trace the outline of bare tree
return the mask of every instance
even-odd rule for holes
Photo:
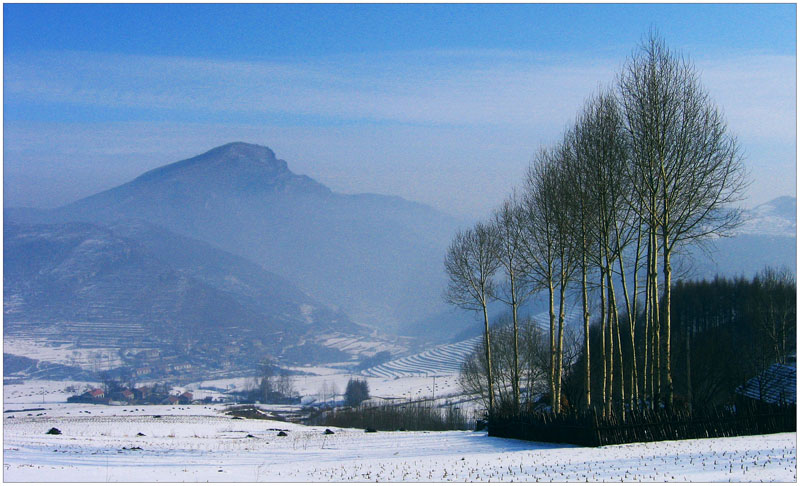
[[[541,389],[548,377],[548,367],[549,353],[546,346],[544,334],[537,324],[529,318],[525,317],[518,320],[519,346],[519,379],[524,385],[519,393],[524,393],[524,401],[530,407],[543,390]],[[504,315],[492,326],[492,356],[497,357],[493,361],[492,371],[498,397],[497,407],[507,410],[512,406],[517,407],[513,402],[513,386],[514,375],[512,353],[511,349],[514,344],[513,324],[509,315]],[[459,380],[460,385],[466,393],[478,396],[484,403],[488,404],[485,343],[481,342],[462,364]],[[512,394],[510,398],[508,390],[512,390]],[[520,409],[513,408],[514,413]]]
[[[664,290],[663,315],[664,376],[666,381],[666,402],[671,407],[673,399],[670,341],[672,255],[676,247],[713,235],[724,235],[738,223],[739,212],[729,207],[740,199],[745,183],[745,174],[736,140],[729,135],[725,121],[700,84],[696,69],[690,62],[670,51],[656,33],[652,32],[629,62],[619,80],[620,93],[633,155],[633,173],[637,182],[632,187],[636,193],[636,210],[657,229],[663,256]]]
[[[591,182],[591,175],[584,145],[588,145],[589,137],[587,130],[590,125],[583,119],[588,115],[584,114],[576,123],[572,139],[574,154],[570,159],[565,169],[568,173],[567,180],[568,186],[563,189],[573,195],[577,220],[575,227],[576,250],[579,255],[579,265],[580,270],[584,347],[585,358],[584,379],[584,399],[586,408],[591,408],[590,326],[591,315],[589,301],[589,291],[590,255],[596,254],[596,239],[592,237],[590,226],[596,222],[595,207],[592,201],[590,188]]]
[[[489,321],[487,310],[488,301],[492,293],[494,285],[493,277],[500,264],[497,255],[498,238],[491,226],[479,222],[473,229],[458,232],[448,249],[445,259],[445,268],[449,278],[449,284],[445,293],[445,298],[449,303],[468,310],[482,311],[484,320],[484,335],[488,384],[489,414],[494,410],[494,396]]]
[[[523,227],[525,231],[524,245],[522,255],[535,286],[548,290],[551,359],[550,364],[550,388],[553,410],[560,411],[561,378],[563,369],[563,331],[565,323],[566,290],[577,268],[575,247],[573,207],[565,190],[568,185],[567,181],[566,160],[571,156],[569,143],[563,142],[553,149],[544,149],[539,152],[528,170],[522,204]],[[559,310],[556,316],[555,303],[556,291],[559,297]]]
[[[524,221],[521,214],[522,210],[516,194],[512,193],[511,197],[502,203],[500,207],[494,214],[493,223],[498,239],[497,258],[505,273],[506,284],[495,288],[494,297],[511,307],[513,330],[513,364],[512,368],[513,380],[512,384],[514,405],[518,410],[520,405],[519,376],[519,343],[518,320],[518,308],[527,298],[533,288],[527,276],[527,270],[522,253],[524,242]]]
[[[584,340],[588,348],[587,266],[590,262],[599,269],[601,301],[601,355],[603,364],[603,396],[608,395],[609,400],[603,399],[606,411],[610,410],[610,400],[613,390],[614,337],[616,339],[617,358],[622,372],[622,345],[619,333],[618,309],[614,281],[614,266],[616,261],[621,276],[627,311],[631,313],[628,295],[623,254],[632,237],[630,220],[631,212],[625,202],[624,194],[629,183],[625,178],[624,166],[628,161],[626,144],[617,100],[612,92],[605,90],[588,101],[573,130],[574,158],[568,169],[579,225],[575,225],[581,261],[582,284],[584,309]],[[619,385],[620,393],[624,394],[624,380]]]
[[[764,354],[769,357],[769,361],[775,361],[784,364],[790,351],[795,348],[796,324],[796,298],[792,290],[796,287],[794,275],[788,268],[776,269],[768,267],[757,274],[754,282],[757,289],[758,298],[754,301],[758,316],[753,324],[766,343]]]

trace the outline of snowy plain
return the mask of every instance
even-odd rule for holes
[[[360,429],[331,428],[334,434],[324,434],[324,428],[267,420],[235,419],[223,413],[224,405],[148,405],[112,406],[64,403],[64,382],[29,382],[22,385],[4,385],[4,480],[14,482],[90,482],[107,481],[122,482],[187,481],[191,482],[398,481],[431,482],[450,481],[553,481],[557,482],[642,481],[646,482],[725,481],[763,481],[796,482],[796,434],[791,433],[746,437],[679,441],[587,448],[486,437],[486,432],[387,432],[367,433]],[[45,434],[52,426],[61,430],[61,435]]]

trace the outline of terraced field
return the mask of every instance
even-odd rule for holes
[[[458,373],[461,365],[467,355],[472,352],[476,345],[480,342],[481,335],[470,339],[456,343],[438,346],[420,353],[397,359],[362,371],[363,375],[371,377],[380,377],[387,378],[434,375],[449,375]]]
[[[362,375],[370,377],[392,378],[401,377],[438,375],[449,375],[458,374],[462,363],[480,342],[483,336],[478,336],[466,340],[451,344],[437,346],[421,353],[399,358],[362,371]],[[566,315],[567,326],[576,326],[581,315],[580,309],[573,305]],[[542,330],[548,333],[548,312],[543,312],[533,316],[534,321],[540,324]]]

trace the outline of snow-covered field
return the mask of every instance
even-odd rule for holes
[[[4,336],[3,343],[3,352],[38,360],[63,365],[80,367],[93,370],[105,370],[125,365],[120,356],[120,348],[97,347],[81,348],[72,343],[56,343],[43,339],[37,339],[29,337],[13,336]]]
[[[741,481],[796,481],[796,434],[789,434],[622,445],[592,449],[491,438],[483,432],[389,432],[367,433],[359,429],[333,429],[334,435],[324,435],[324,427],[312,427],[276,421],[234,419],[222,413],[222,405],[162,406],[109,406],[59,403],[56,396],[36,393],[57,384],[44,382],[4,386],[4,481],[112,481],[135,482],[166,481],[428,481]],[[61,435],[45,434],[52,426],[61,430]],[[287,437],[277,437],[278,430],[286,430]]]

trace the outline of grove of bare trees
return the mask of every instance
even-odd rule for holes
[[[734,206],[742,197],[747,180],[740,150],[723,117],[700,82],[698,72],[690,61],[668,48],[658,34],[651,32],[629,58],[614,84],[591,97],[558,143],[538,150],[520,187],[496,210],[490,222],[482,222],[457,234],[446,255],[445,266],[450,282],[445,299],[458,306],[482,312],[484,324],[482,356],[465,363],[465,388],[483,389],[490,414],[497,399],[519,409],[523,400],[519,385],[534,373],[531,362],[521,368],[519,305],[536,293],[547,298],[549,333],[536,346],[544,345],[547,365],[535,369],[545,371],[549,404],[556,413],[566,408],[564,384],[565,370],[576,362],[565,345],[567,307],[575,304],[569,293],[579,294],[582,320],[582,408],[596,407],[604,414],[624,413],[633,407],[674,406],[673,305],[673,263],[676,252],[710,238],[724,236],[737,226],[741,212]],[[491,329],[486,305],[493,299],[509,306],[509,324],[495,331]],[[510,336],[508,345],[494,342],[494,333]],[[591,323],[597,323],[599,339],[591,339]],[[507,359],[506,368],[497,364]]]

